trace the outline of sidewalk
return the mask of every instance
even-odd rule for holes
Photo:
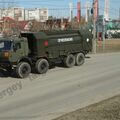
[[[120,95],[119,95],[117,96],[116,96],[107,100],[105,100],[99,103],[94,104],[79,110],[69,113],[56,119],[53,120],[120,120]]]

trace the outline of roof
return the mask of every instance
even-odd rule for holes
[[[14,22],[16,21],[12,18],[8,17],[3,17],[2,21],[5,21]]]
[[[25,27],[28,23],[28,21],[20,21],[19,24],[20,29],[23,30],[24,30]]]

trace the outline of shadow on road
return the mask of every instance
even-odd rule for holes
[[[92,57],[88,56],[85,56],[85,58],[90,59]]]
[[[2,69],[0,69],[0,77],[7,77],[11,74],[10,73]]]
[[[3,78],[7,77],[11,77],[16,78],[16,76],[14,72],[14,71],[9,72],[3,69],[0,69],[0,77],[4,77]]]

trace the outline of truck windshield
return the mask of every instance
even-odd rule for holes
[[[4,51],[12,49],[11,48],[12,42],[10,41],[0,41],[0,51]]]

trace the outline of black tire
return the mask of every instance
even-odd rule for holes
[[[31,72],[31,67],[29,63],[25,62],[21,62],[17,65],[16,69],[16,73],[19,78],[26,78]]]
[[[37,72],[37,73],[42,74],[46,73],[47,72],[49,68],[49,64],[47,60],[45,59],[39,59],[36,63],[35,68]]]
[[[69,55],[68,56],[64,58],[64,65],[69,68],[73,67],[75,64],[75,57],[71,54]]]
[[[85,55],[83,53],[79,53],[75,55],[75,64],[78,66],[82,65],[83,63],[84,65],[85,59]]]

